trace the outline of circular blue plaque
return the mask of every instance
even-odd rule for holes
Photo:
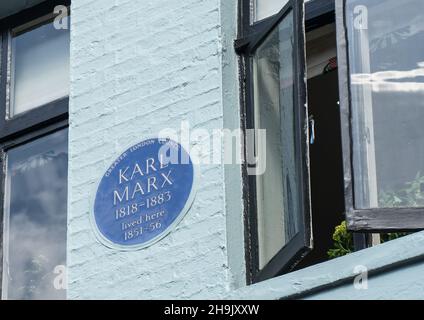
[[[155,138],[143,141],[129,148],[119,156],[107,170],[99,182],[93,206],[92,221],[99,240],[108,247],[125,250],[140,249],[150,245],[167,235],[181,220],[190,207],[194,197],[195,168],[189,155],[181,145],[171,140]]]

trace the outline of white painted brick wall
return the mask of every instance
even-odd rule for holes
[[[223,89],[222,40],[233,35],[223,34],[221,22],[222,5],[220,0],[72,0],[70,130],[69,162],[68,299],[95,298],[99,299],[212,298],[224,297],[233,285],[233,279],[241,276],[232,274],[228,264],[225,192],[225,173],[222,165],[201,166],[201,175],[198,192],[192,208],[184,219],[170,235],[150,248],[135,252],[120,252],[106,248],[96,240],[89,221],[90,207],[95,184],[115,157],[128,146],[169,127],[179,129],[181,120],[188,120],[191,126],[213,129],[224,126]],[[234,22],[229,19],[229,30],[236,28],[235,3],[233,6]],[[237,82],[237,75],[234,68],[228,72]],[[232,105],[233,110],[238,110],[238,105]]]

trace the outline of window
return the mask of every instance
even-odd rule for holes
[[[265,279],[295,264],[311,247],[308,171],[308,138],[306,132],[301,129],[307,125],[308,120],[305,96],[305,75],[303,16],[303,1],[288,1],[278,14],[260,24],[248,27],[249,29],[262,30],[257,33],[252,32],[253,36],[240,42],[246,54],[244,62],[251,83],[252,99],[246,102],[250,115],[247,126],[251,128],[267,129],[266,140],[257,142],[256,153],[266,152],[267,170],[263,175],[249,177],[251,216],[249,230],[257,248],[249,253],[253,262],[250,273],[256,282]],[[244,10],[250,10],[250,3],[245,3]]]
[[[424,171],[422,158],[424,137],[421,121],[423,111],[419,103],[423,98],[424,30],[421,26],[424,19],[424,4],[417,0],[399,1],[344,0],[278,1],[240,0],[240,22],[239,37],[234,44],[239,55],[242,85],[243,124],[245,128],[266,129],[266,139],[256,141],[255,152],[266,155],[266,170],[264,174],[252,177],[245,174],[246,234],[246,248],[248,282],[256,282],[328,260],[333,243],[332,236],[336,227],[347,221],[349,247],[344,254],[396,238],[409,232],[424,229]]]
[[[254,98],[254,110],[255,128],[266,128],[268,132],[267,138],[263,141],[259,141],[258,152],[267,152],[267,169],[264,174],[256,177],[258,225],[259,267],[263,268],[276,255],[283,245],[290,242],[299,230],[298,222],[295,216],[289,214],[290,211],[299,212],[298,185],[298,175],[295,156],[296,152],[294,108],[294,66],[292,61],[293,53],[293,45],[291,41],[294,32],[293,23],[293,14],[291,10],[280,23],[257,48],[253,56]],[[262,147],[261,143],[266,143],[266,148]]]
[[[424,180],[423,175],[424,129],[422,122],[424,111],[421,101],[424,97],[424,27],[424,2],[416,0],[398,1],[391,0],[379,1],[350,0],[337,2],[340,62],[340,76],[347,80],[341,88],[341,100],[345,163],[347,221],[351,230],[364,231],[393,230],[414,230],[424,228]]]
[[[11,118],[38,107],[66,98],[69,90],[69,32],[63,32],[63,30],[56,30],[53,25],[53,21],[48,21],[44,24],[40,25],[33,29],[28,30],[20,28],[13,29],[10,40],[11,48],[11,63],[10,67],[11,77],[9,116]]]
[[[64,268],[66,264],[67,194],[68,131],[69,58],[69,25],[64,28],[55,28],[54,19],[64,19],[69,22],[67,15],[62,11],[54,15],[54,5],[70,5],[65,1],[56,2],[49,1],[7,18],[0,22],[2,29],[0,108],[0,143],[1,161],[3,166],[1,199],[2,203],[2,250],[1,299],[63,299],[67,297],[64,288]]]
[[[256,0],[252,2],[253,8],[253,21],[256,22],[262,20],[279,12],[282,7],[289,1],[287,0],[276,0],[278,1],[272,0]]]

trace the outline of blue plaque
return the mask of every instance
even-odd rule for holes
[[[92,216],[92,222],[99,240],[108,247],[125,250],[140,249],[150,245],[167,235],[181,220],[190,207],[194,198],[195,168],[187,151],[179,144],[169,139],[154,138],[143,141],[131,147],[121,154],[107,170],[99,182],[94,202]]]

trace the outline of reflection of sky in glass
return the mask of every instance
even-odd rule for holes
[[[388,192],[394,192],[398,195],[404,195],[409,182],[424,174],[424,128],[423,124],[424,112],[423,104],[424,92],[424,2],[420,0],[406,0],[402,1],[392,0],[381,1],[349,0],[347,4],[347,26],[349,41],[349,52],[351,79],[353,141],[355,185],[355,205],[360,208],[391,206],[385,203],[382,196]],[[355,6],[366,6],[368,15],[367,23],[368,27],[363,29],[355,27]],[[423,196],[418,192],[415,201]],[[417,206],[411,203],[407,206]]]
[[[67,128],[50,135],[7,151],[7,164],[5,206],[5,232],[6,236],[3,285],[5,298],[12,299],[65,299],[65,290],[56,290],[53,285],[55,277],[54,268],[59,265],[66,265],[67,185]]]
[[[12,82],[11,99],[12,103],[10,112],[11,116],[18,114],[65,97],[69,94],[69,48],[70,40],[69,29],[64,29],[56,30],[51,22],[41,26],[28,32],[21,34],[12,38]]]
[[[288,3],[288,0],[255,0],[255,16],[254,21],[258,21],[264,19],[277,13]]]

